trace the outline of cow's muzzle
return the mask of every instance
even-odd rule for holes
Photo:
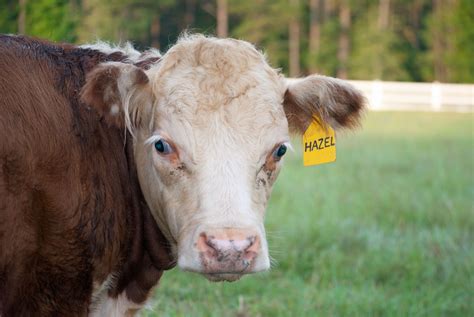
[[[199,253],[202,269],[202,273],[211,280],[226,280],[231,281],[236,280],[244,274],[251,273],[254,265],[254,261],[261,249],[260,239],[257,233],[251,230],[243,229],[226,228],[224,229],[208,230],[200,233],[197,239],[196,246]]]

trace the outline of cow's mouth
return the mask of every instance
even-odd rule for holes
[[[232,273],[203,273],[204,276],[209,280],[215,282],[219,282],[223,281],[232,282],[239,280],[244,274]]]

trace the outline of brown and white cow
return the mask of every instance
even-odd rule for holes
[[[200,273],[214,281],[239,279],[242,275],[269,269],[270,264],[263,222],[266,205],[290,140],[289,130],[301,134],[314,118],[339,129],[357,126],[364,101],[360,93],[341,80],[320,76],[310,76],[290,83],[267,63],[263,54],[247,42],[194,35],[182,37],[163,57],[154,51],[139,53],[130,47],[115,48],[102,44],[91,46],[58,45],[20,36],[0,36],[0,316],[47,315],[130,315],[141,307],[164,271],[176,265],[184,270]]]

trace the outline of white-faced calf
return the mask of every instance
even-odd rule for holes
[[[265,211],[272,188],[280,170],[290,141],[290,132],[302,134],[314,119],[336,129],[357,127],[364,104],[361,94],[342,80],[316,75],[290,81],[268,65],[264,55],[247,42],[194,35],[181,38],[163,57],[156,51],[138,52],[129,47],[125,49],[112,48],[103,44],[82,46],[59,45],[19,36],[0,36],[0,224],[0,315],[131,315],[143,305],[163,272],[176,264],[184,270],[200,273],[214,281],[235,281],[245,274],[267,270],[270,265],[264,222]]]
[[[213,280],[236,280],[244,274],[267,270],[270,264],[264,226],[264,214],[271,190],[282,164],[290,140],[289,129],[301,134],[313,119],[317,119],[336,128],[356,126],[364,103],[360,93],[343,81],[323,76],[312,76],[289,83],[280,73],[269,66],[264,56],[249,43],[232,39],[219,39],[200,36],[184,37],[164,55],[160,61],[145,71],[134,66],[117,63],[106,63],[98,67],[88,76],[83,95],[85,102],[101,108],[105,116],[124,123],[133,135],[134,150],[141,187],[154,218],[172,246],[178,266],[185,270],[201,273]],[[108,82],[104,82],[104,73],[113,73]]]

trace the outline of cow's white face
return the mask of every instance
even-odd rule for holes
[[[242,46],[242,42],[230,41],[223,44],[204,43],[199,54],[194,54],[195,47],[186,47],[189,52],[177,51],[180,47],[171,50],[163,59],[157,69],[150,70],[155,100],[152,129],[139,131],[136,144],[136,154],[142,188],[160,226],[176,248],[178,266],[186,270],[202,272],[213,279],[236,279],[243,273],[267,270],[270,265],[263,223],[266,204],[273,184],[280,169],[284,152],[289,145],[288,125],[282,105],[285,88],[283,81],[265,62],[261,55],[248,45]],[[241,64],[238,53],[243,54],[249,49],[252,56]],[[223,49],[232,50],[226,57]]]
[[[181,41],[166,54],[159,63],[146,72],[146,81],[143,72],[128,65],[123,66],[116,77],[117,93],[122,104],[126,124],[134,133],[134,147],[138,173],[144,196],[160,228],[171,244],[178,264],[182,269],[201,273],[212,280],[236,280],[244,274],[266,270],[270,267],[267,243],[263,224],[266,205],[289,144],[289,127],[301,133],[315,116],[334,126],[349,126],[357,120],[362,104],[362,97],[349,86],[339,81],[319,76],[311,77],[291,85],[267,64],[263,56],[248,43],[234,40],[221,40],[196,36]],[[105,104],[111,104],[111,111],[118,102],[110,100],[111,89],[103,89]],[[107,67],[120,67],[114,63]]]

